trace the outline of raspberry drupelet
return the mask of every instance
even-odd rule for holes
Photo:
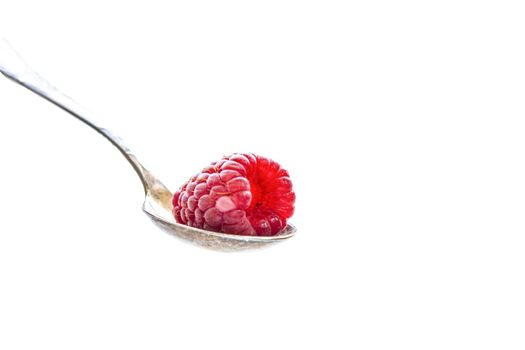
[[[287,220],[291,217],[294,211],[295,195],[288,172],[281,168],[279,164],[267,158],[249,153],[235,153],[209,165],[198,174],[192,177],[175,192],[173,199],[173,213],[177,222],[186,225],[211,231],[242,235],[274,236],[286,227]]]

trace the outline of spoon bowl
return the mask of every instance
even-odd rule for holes
[[[148,171],[121,139],[106,128],[100,127],[92,113],[83,108],[72,99],[61,92],[32,70],[9,44],[4,40],[0,40],[0,72],[9,79],[59,107],[101,134],[117,148],[131,165],[139,177],[144,187],[145,197],[143,205],[143,210],[158,227],[170,234],[189,242],[211,249],[228,251],[254,248],[258,248],[282,241],[294,236],[296,229],[293,225],[288,224],[283,231],[274,236],[246,236],[221,233],[199,229],[177,223],[172,213],[172,193],[154,176]]]
[[[289,224],[278,235],[266,237],[260,236],[245,236],[228,234],[199,229],[180,224],[176,222],[172,213],[172,193],[161,183],[157,181],[152,184],[149,191],[146,195],[143,205],[143,210],[158,227],[169,234],[188,242],[196,244],[200,246],[214,250],[231,251],[265,247],[272,243],[279,242],[291,237],[295,234],[296,229],[293,225]]]

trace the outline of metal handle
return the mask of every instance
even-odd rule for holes
[[[126,146],[122,140],[108,129],[99,126],[92,120],[96,120],[89,111],[85,109],[68,96],[61,92],[32,70],[6,40],[0,38],[0,72],[8,78],[59,107],[84,123],[102,135],[114,145],[130,163],[140,178],[147,194],[157,181],[150,173],[137,159],[131,150]]]

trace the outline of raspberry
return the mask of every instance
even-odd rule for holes
[[[264,157],[247,153],[236,153],[211,164],[203,169],[200,173],[190,178],[173,196],[173,214],[177,222],[190,226],[218,232],[241,235],[273,236],[280,232],[286,225],[287,220],[291,217],[294,211],[295,194],[287,171],[281,168],[279,164]]]

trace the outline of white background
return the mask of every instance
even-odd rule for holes
[[[173,190],[208,163],[232,151],[252,151],[275,159],[290,171],[297,195],[297,212],[291,221],[299,228],[296,238],[265,250],[222,254],[188,245],[158,230],[141,211],[142,188],[133,170],[108,142],[57,108],[5,79],[0,79],[0,349],[394,349],[523,349],[525,345],[524,223],[525,197],[524,137],[525,89],[525,12],[520,1],[197,1],[97,2],[1,0],[0,30],[36,70],[78,101],[93,110],[134,148],[151,170]]]

